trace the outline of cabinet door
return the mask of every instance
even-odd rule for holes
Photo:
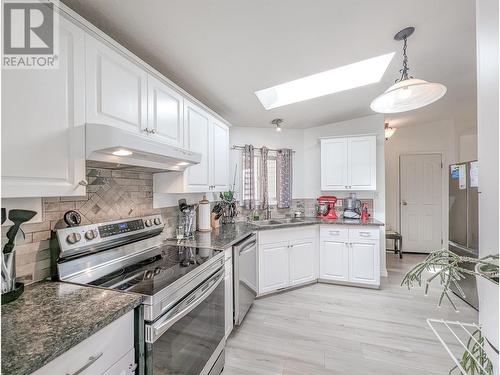
[[[227,126],[215,120],[212,123],[211,130],[212,134],[211,138],[212,142],[211,147],[211,168],[212,174],[211,179],[212,191],[227,191],[229,183],[229,130]]]
[[[60,20],[60,43],[59,68],[43,70],[2,70],[2,139],[1,143],[2,165],[2,197],[83,196],[86,192],[85,187],[79,184],[85,177],[85,129],[83,125],[85,121],[85,97],[84,32],[61,15]]]
[[[348,174],[347,170],[348,164],[348,142],[346,138],[334,138],[332,139],[325,139],[321,140],[321,190],[325,191],[332,190],[344,190],[348,189]]]
[[[347,242],[342,240],[332,239],[323,239],[322,237],[320,245],[320,272],[319,279],[342,281],[349,281],[349,251]]]
[[[186,191],[191,192],[208,192],[210,183],[209,159],[210,131],[210,116],[200,108],[185,100],[185,129],[186,133],[185,140],[185,146],[191,151],[201,153],[202,157],[200,163],[189,167],[186,172]]]
[[[183,146],[183,134],[184,130],[183,113],[183,97],[163,82],[148,74],[148,130],[155,132],[151,135],[155,140],[181,147]]]
[[[225,262],[225,276],[224,280],[225,290],[225,333],[227,339],[233,328],[233,272],[232,267],[231,260]]]
[[[260,294],[274,291],[281,288],[287,287],[289,284],[289,253],[288,242],[280,242],[280,243],[264,245],[260,246],[259,263],[259,292]]]
[[[289,251],[290,285],[294,285],[315,280],[317,278],[316,275],[317,255],[316,242],[313,238],[308,240],[291,242]]]
[[[379,250],[378,241],[355,241],[350,244],[349,253],[349,281],[359,283],[363,283],[375,285],[378,285],[380,281],[379,260]]]
[[[103,375],[134,375],[136,366],[135,359],[135,351],[136,350],[132,349],[118,361],[107,370]]]
[[[376,190],[376,136],[368,136],[366,137],[354,137],[348,139],[348,183],[349,189],[356,190]]]
[[[86,106],[87,122],[103,124],[114,126],[137,133],[142,132],[146,135],[147,121],[147,72],[118,52],[89,35],[86,35]]]

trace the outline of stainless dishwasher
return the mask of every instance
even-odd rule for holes
[[[234,299],[234,321],[235,325],[240,325],[251,306],[257,293],[257,246],[256,235],[252,234],[240,242],[233,246],[233,261],[234,283],[233,291]]]

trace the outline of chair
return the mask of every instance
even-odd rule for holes
[[[403,256],[402,241],[402,236],[398,232],[390,230],[389,230],[387,231],[386,232],[386,239],[389,240],[394,240],[394,251],[396,254],[399,253],[399,257],[401,260]]]

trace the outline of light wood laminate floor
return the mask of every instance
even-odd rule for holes
[[[422,287],[409,291],[400,285],[403,275],[410,266],[423,259],[422,255],[405,254],[402,260],[392,253],[387,253],[389,277],[382,279],[381,290],[375,290],[326,284],[315,284],[256,300],[240,328],[234,330],[228,339],[226,349],[226,363],[223,375],[278,374],[296,375],[347,374],[422,375],[447,374],[453,363],[426,323],[426,318],[440,318],[470,322],[477,322],[477,312],[457,298],[458,314],[446,302],[441,309],[436,307],[439,289],[435,286],[425,298]],[[460,348],[454,347],[458,354]]]

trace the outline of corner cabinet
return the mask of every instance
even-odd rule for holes
[[[180,193],[203,192],[216,192],[229,190],[229,128],[200,107],[184,99],[184,147],[202,155],[201,162],[188,168],[183,172],[177,172],[155,173],[153,177],[153,193]]]
[[[60,20],[60,44],[59,65],[58,69],[19,69],[2,70],[2,169],[2,197],[82,196],[86,194],[85,167],[85,57],[85,32],[61,15]]]
[[[362,136],[358,137],[349,137],[321,139],[321,191],[364,190],[376,190],[376,136]]]
[[[317,226],[310,226],[312,227],[278,229],[274,230],[261,231],[258,233],[259,239],[259,250],[258,254],[259,272],[259,287],[258,285],[259,295],[270,293],[281,289],[304,284],[316,281],[318,272],[317,263],[318,259],[317,254]],[[289,239],[283,242],[283,238]]]

